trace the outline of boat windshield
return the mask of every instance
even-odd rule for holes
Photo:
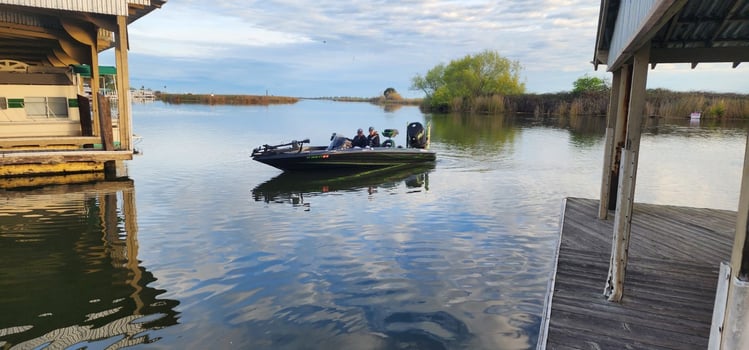
[[[348,143],[350,148],[350,142],[346,137],[339,135],[335,134],[331,137],[331,141],[327,149],[328,151],[333,150],[346,148],[347,143]]]

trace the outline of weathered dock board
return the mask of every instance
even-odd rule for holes
[[[546,334],[546,349],[703,349],[707,347],[720,262],[729,260],[735,229],[736,213],[731,211],[643,204],[635,204],[633,216],[628,268],[624,285],[624,296],[621,303],[610,302],[602,295],[608,270],[614,219],[598,220],[598,200],[568,198],[565,205],[547,333]]]

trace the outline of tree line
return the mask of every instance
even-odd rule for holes
[[[519,62],[510,60],[493,51],[485,51],[453,60],[446,64],[441,63],[429,70],[424,75],[418,74],[411,79],[411,89],[424,92],[425,96],[421,104],[422,110],[436,112],[461,112],[494,114],[501,113],[525,113],[537,115],[606,115],[609,102],[610,84],[607,80],[585,74],[572,83],[572,91],[566,92],[539,94],[527,94],[521,77],[522,67]],[[687,117],[693,112],[701,112],[704,117],[723,118],[749,118],[749,95],[735,94],[723,94],[707,92],[675,92],[664,89],[649,89],[646,95],[645,115],[665,117]]]

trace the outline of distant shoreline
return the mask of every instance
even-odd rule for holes
[[[383,97],[373,97],[369,98],[357,97],[294,97],[263,95],[231,95],[183,93],[179,94],[165,93],[156,91],[154,95],[157,100],[172,104],[197,104],[220,105],[261,105],[284,104],[293,104],[301,100],[327,100],[341,102],[364,102],[382,105],[412,105],[417,106],[424,100],[420,98],[414,99],[387,99]]]
[[[219,105],[260,105],[283,104],[293,104],[299,101],[301,98],[291,97],[276,96],[264,95],[229,95],[207,94],[194,94],[190,93],[180,94],[176,94],[157,92],[155,95],[156,99],[171,104],[196,104]]]

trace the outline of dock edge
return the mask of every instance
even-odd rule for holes
[[[552,261],[553,265],[547,286],[547,290],[542,314],[542,318],[539,330],[539,334],[537,342],[536,350],[545,350],[548,338],[548,334],[552,302],[554,292],[560,247],[561,245],[565,214],[568,197],[565,197],[562,201],[562,205],[559,226],[559,235],[558,235],[556,247]]]

